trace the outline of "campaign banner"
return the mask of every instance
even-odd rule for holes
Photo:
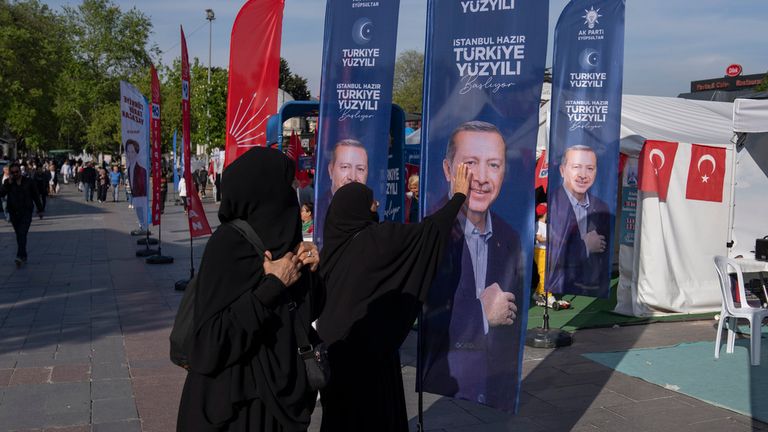
[[[192,179],[191,160],[190,120],[191,100],[191,95],[190,72],[187,47],[183,28],[181,28],[182,68],[182,132],[184,164],[184,169],[183,173],[187,194],[188,212],[187,212],[190,234],[192,238],[211,234],[211,230],[203,207],[195,185]]]
[[[420,326],[424,341],[422,377],[422,390],[476,402],[512,412],[517,409],[532,269],[534,236],[534,171],[540,100],[546,56],[548,21],[548,2],[533,0],[468,1],[430,0],[428,6],[421,168],[421,208],[427,216],[442,207],[450,196],[451,184],[459,164],[468,164],[473,174],[470,196],[455,223],[453,232],[424,308],[425,319]]]
[[[333,194],[339,187],[351,182],[366,183],[374,192],[374,196],[383,209],[387,201],[386,189],[387,185],[388,148],[391,114],[391,104],[399,5],[399,0],[385,2],[353,0],[328,0],[326,9],[320,104],[315,199],[315,241],[321,244],[325,216]]]
[[[631,158],[626,161],[623,171],[622,184],[621,216],[620,221],[620,245],[634,246],[637,217],[637,206],[639,193],[638,190],[638,181],[639,177],[638,170],[638,158]]]
[[[162,194],[161,189],[162,166],[161,133],[161,106],[160,85],[156,70],[152,64],[150,69],[151,77],[151,145],[152,149],[151,154],[153,195],[152,204],[152,225],[159,225],[161,221]]]
[[[121,137],[125,148],[127,164],[127,174],[131,187],[132,201],[141,229],[148,229],[150,209],[148,203],[149,168],[150,148],[149,133],[150,129],[149,112],[149,105],[146,99],[138,89],[125,81],[120,81]]]
[[[549,156],[548,229],[546,287],[550,292],[574,294],[605,298],[609,296],[617,195],[622,90],[625,0],[571,0],[561,14],[555,30]]]
[[[178,192],[179,178],[177,160],[177,131],[174,131],[172,146],[173,150],[173,178],[174,190]]]
[[[242,7],[238,13],[233,25],[231,34],[226,127],[225,165],[232,163],[235,159],[253,147],[266,145],[266,125],[268,117],[278,111],[277,99],[279,78],[280,54],[284,0],[249,0]]]

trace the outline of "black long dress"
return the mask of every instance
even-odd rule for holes
[[[189,371],[183,390],[177,425],[177,431],[241,431],[295,432],[307,430],[317,394],[308,387],[303,362],[298,356],[294,324],[294,313],[303,313],[304,331],[311,332],[309,324],[318,315],[322,300],[322,291],[313,274],[305,272],[296,284],[286,287],[275,276],[264,274],[262,260],[250,243],[229,225],[224,224],[209,238],[200,267],[195,306],[195,332]],[[224,173],[224,192],[218,216],[223,223],[237,218],[246,220],[255,230],[275,260],[294,249],[301,240],[298,202],[291,186],[294,170],[293,163],[275,149],[254,148],[233,162]]]
[[[321,253],[321,272],[327,290],[325,307],[318,321],[318,330],[323,340],[328,343],[331,368],[331,383],[320,392],[323,411],[321,432],[367,431],[408,431],[407,418],[399,355],[398,351],[409,331],[437,268],[453,222],[466,197],[457,193],[442,209],[418,224],[378,223],[376,214],[369,211],[374,196],[369,188],[359,183],[351,183],[340,188],[334,196],[328,211],[324,229],[324,247]]]

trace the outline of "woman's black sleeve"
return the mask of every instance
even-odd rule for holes
[[[190,357],[191,369],[202,374],[214,374],[236,363],[247,354],[251,353],[264,338],[268,337],[275,325],[275,317],[270,311],[279,303],[286,288],[279,279],[267,274],[253,290],[247,291],[225,309],[215,314],[201,324],[194,336],[192,352]]]
[[[425,218],[424,222],[430,221],[435,224],[442,233],[445,233],[449,231],[459,211],[467,198],[463,193],[455,193],[451,199],[441,208],[431,215]]]

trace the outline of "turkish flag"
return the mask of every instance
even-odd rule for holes
[[[535,188],[542,187],[546,193],[548,186],[548,163],[546,150],[544,150],[541,155],[538,161],[537,160],[536,171]]]
[[[666,199],[675,157],[678,146],[678,142],[671,142],[650,140],[646,140],[641,151],[639,161],[639,190],[646,192],[656,192],[661,201],[665,201]]]
[[[708,146],[693,144],[691,150],[691,157],[687,180],[686,195],[687,199],[717,202],[722,202],[725,174],[726,155],[725,148]]]

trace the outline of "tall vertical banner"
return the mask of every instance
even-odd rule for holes
[[[226,130],[225,165],[232,163],[235,159],[252,147],[266,145],[266,123],[269,116],[277,111],[277,99],[279,78],[280,52],[284,0],[249,0],[242,6],[234,22],[231,35]]]
[[[182,62],[182,130],[184,165],[184,170],[183,174],[187,193],[189,230],[192,238],[211,234],[211,230],[203,207],[196,189],[192,180],[191,159],[190,120],[191,98],[190,72],[187,47],[183,28],[181,28]]]
[[[548,2],[536,0],[467,1],[430,0],[428,4],[421,168],[421,204],[424,215],[432,214],[447,202],[455,173],[461,163],[468,164],[473,174],[470,196],[455,223],[449,243],[424,308],[424,321],[420,327],[424,340],[421,376],[423,390],[472,401],[513,412],[518,403],[531,274],[534,231],[534,173],[539,110],[545,63],[548,25]]]
[[[173,148],[173,166],[172,170],[173,174],[173,182],[175,190],[178,190],[179,180],[177,161],[177,131],[174,131],[172,146]]]
[[[625,0],[571,0],[561,14],[555,30],[549,163],[548,232],[546,287],[552,292],[584,295],[604,298],[609,295],[617,196],[623,61]]]
[[[333,194],[340,187],[353,181],[367,184],[374,192],[374,197],[383,206],[386,202],[386,180],[393,80],[399,5],[399,0],[386,1],[328,0],[326,9],[319,121],[319,139],[315,194],[315,240],[321,243],[325,216]]]
[[[161,108],[160,85],[156,70],[152,64],[150,69],[151,77],[151,149],[153,198],[152,201],[152,225],[159,225],[161,222],[161,203],[162,199],[161,186],[162,169],[161,144]]]
[[[150,149],[149,134],[150,127],[149,120],[149,107],[146,99],[138,89],[129,83],[120,81],[121,135],[126,154],[128,179],[130,183],[133,197],[132,201],[140,227],[147,230],[150,219],[148,218],[149,210],[148,202],[149,164]]]

